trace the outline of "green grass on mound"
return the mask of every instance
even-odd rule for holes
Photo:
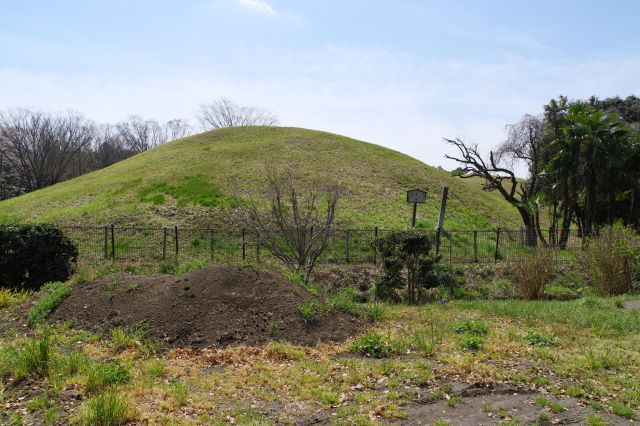
[[[368,228],[376,226],[384,228],[404,228],[410,224],[411,208],[405,201],[405,190],[418,187],[428,192],[427,202],[418,209],[418,226],[432,229],[435,225],[439,207],[441,187],[446,184],[450,187],[446,224],[449,229],[509,227],[519,226],[517,212],[496,194],[482,192],[478,181],[459,179],[401,153],[372,144],[329,133],[296,128],[268,127],[236,127],[207,132],[175,141],[135,156],[112,166],[32,193],[0,202],[0,221],[32,221],[79,225],[104,223],[147,225],[217,226],[233,220],[234,202],[230,187],[259,188],[271,170],[293,164],[309,179],[336,180],[346,189],[346,196],[341,202],[338,216],[341,226]]]

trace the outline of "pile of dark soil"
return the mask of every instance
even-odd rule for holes
[[[362,329],[362,322],[357,318],[335,311],[312,324],[305,324],[297,309],[298,304],[315,298],[309,292],[274,272],[224,266],[215,266],[193,271],[181,276],[162,275],[158,276],[135,276],[124,274],[116,274],[91,282],[74,286],[71,293],[49,317],[55,321],[73,319],[76,327],[87,330],[105,332],[114,327],[132,327],[142,323],[148,328],[148,335],[175,347],[193,347],[226,346],[232,344],[259,344],[274,340],[284,340],[301,344],[314,344],[320,341],[341,341]]]

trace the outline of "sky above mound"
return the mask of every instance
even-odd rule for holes
[[[239,104],[269,108],[279,117],[281,125],[321,129],[369,141],[407,153],[429,164],[453,168],[455,164],[442,158],[450,149],[442,143],[442,137],[459,137],[479,143],[485,151],[505,138],[504,125],[515,122],[525,113],[540,113],[547,100],[562,93],[572,98],[640,95],[640,52],[637,48],[640,32],[636,20],[640,13],[640,3],[632,1],[597,2],[593,1],[479,2],[380,1],[193,0],[189,1],[116,0],[107,2],[23,0],[2,3],[0,33],[0,110],[27,105],[52,110],[78,109],[97,121],[116,121],[132,114],[159,119],[186,118],[194,121],[198,105],[224,95]]]

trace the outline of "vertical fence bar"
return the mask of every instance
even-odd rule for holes
[[[246,233],[245,228],[242,228],[241,240],[242,246],[242,261],[245,261],[246,259]]]
[[[501,229],[499,228],[497,228],[496,233],[496,241],[494,257],[494,263],[498,263],[497,262],[499,255],[499,249],[500,233]]]
[[[440,248],[440,238],[441,232],[440,228],[437,228],[436,231],[435,239],[436,245],[436,254],[439,254]]]
[[[376,265],[377,265],[377,249],[375,245],[373,247],[373,264]],[[377,240],[378,236],[378,227],[376,226],[374,230],[374,241]]]
[[[214,256],[214,231],[213,227],[210,231],[210,259],[213,260]]]
[[[178,261],[179,253],[179,240],[178,227],[176,226],[174,226],[174,230],[175,248],[175,255],[176,261]]]
[[[473,233],[473,262],[476,263],[478,262],[478,254],[477,235],[477,231],[474,230]]]
[[[163,235],[162,254],[162,259],[165,260],[166,258],[167,242],[168,234],[168,230],[165,226],[163,229]]]
[[[115,261],[115,239],[114,224],[111,224],[111,256]]]

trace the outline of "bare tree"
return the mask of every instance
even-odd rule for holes
[[[175,119],[168,121],[165,125],[165,137],[166,141],[170,141],[182,138],[187,136],[192,133],[192,128],[190,123],[186,120],[182,119]]]
[[[96,170],[107,167],[131,156],[136,153],[127,148],[116,127],[110,124],[99,125],[93,141],[90,156],[88,161],[90,170]]]
[[[443,138],[446,142],[456,147],[460,153],[460,157],[445,155],[445,157],[459,162],[461,167],[455,171],[456,175],[462,178],[468,178],[479,177],[483,179],[483,190],[488,191],[498,191],[504,199],[516,208],[520,214],[526,229],[527,245],[535,246],[537,242],[535,227],[535,216],[532,212],[531,205],[533,193],[531,183],[517,178],[514,172],[506,166],[500,165],[499,160],[494,152],[490,150],[489,157],[486,161],[479,152],[477,144],[467,146],[462,140]]]
[[[208,104],[201,104],[198,119],[204,131],[207,130],[236,126],[256,126],[263,125],[267,126],[276,125],[278,121],[276,117],[269,111],[264,109],[252,107],[240,107],[229,99],[222,97]]]
[[[267,192],[270,209],[265,209],[262,203],[249,194],[249,202],[240,202],[244,222],[248,228],[272,254],[290,268],[300,271],[307,281],[320,255],[326,247],[332,234],[337,204],[342,195],[338,186],[334,184],[311,183],[305,182],[294,172],[286,172],[269,176]]]
[[[136,153],[143,152],[166,142],[166,136],[164,131],[160,125],[156,120],[145,120],[139,116],[134,116],[127,117],[127,119],[116,124],[118,134],[124,143],[126,148]]]
[[[76,113],[71,112],[61,115],[50,114],[26,109],[18,109],[0,113],[0,138],[3,142],[3,157],[20,176],[20,181],[26,191],[36,190],[62,181],[70,174],[75,162],[81,160],[82,152],[90,146],[95,130],[95,124]]]

